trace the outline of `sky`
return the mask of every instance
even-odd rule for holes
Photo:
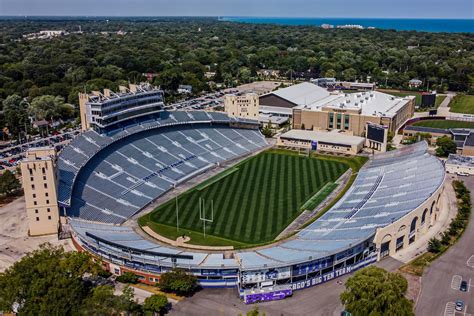
[[[36,15],[49,16],[233,16],[286,17],[361,17],[384,18],[443,18],[474,19],[474,0],[0,0],[0,16],[32,16]]]

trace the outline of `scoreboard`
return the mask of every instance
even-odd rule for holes
[[[380,125],[369,122],[367,122],[366,127],[366,139],[365,146],[371,149],[378,151],[385,152],[387,147],[388,135],[388,126]]]

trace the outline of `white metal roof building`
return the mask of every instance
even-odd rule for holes
[[[333,132],[322,132],[307,130],[301,130],[293,129],[279,136],[277,141],[277,145],[281,146],[310,148],[323,151],[345,153],[355,155],[363,148],[365,141],[363,137],[347,135],[343,133]]]
[[[365,135],[366,122],[388,126],[392,132],[396,132],[400,126],[413,116],[414,110],[415,96],[408,96],[403,98],[376,91],[367,91],[347,94],[341,93],[330,94],[326,97],[304,105],[300,105],[293,108],[293,128],[299,128],[312,126],[318,129],[338,129],[351,131],[356,135]]]
[[[260,97],[260,111],[261,113],[278,115],[291,117],[292,113],[292,109],[298,106],[310,104],[326,98],[331,94],[325,89],[320,87],[315,84],[307,82],[303,82],[292,86],[276,90]]]

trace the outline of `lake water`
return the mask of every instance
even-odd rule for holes
[[[392,29],[402,31],[407,31],[444,32],[459,32],[474,33],[474,19],[387,19],[365,18],[310,18],[258,17],[221,17],[220,20],[223,21],[264,24],[273,24],[299,26],[320,26],[323,24],[330,24],[335,26],[340,25],[347,25],[351,24],[360,25],[365,28],[369,27],[373,27],[381,29]]]

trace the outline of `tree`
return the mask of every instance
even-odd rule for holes
[[[450,138],[446,136],[445,136],[438,138],[436,142],[437,147],[436,150],[436,154],[437,156],[446,157],[450,155],[448,154],[455,154],[457,149],[457,146],[455,142]]]
[[[271,122],[268,123],[268,124],[264,126],[262,130],[262,134],[267,138],[269,138],[273,137],[274,133],[271,127]]]
[[[191,294],[195,292],[198,288],[197,281],[196,277],[182,270],[176,269],[169,272],[163,273],[160,278],[158,285],[161,290],[165,292],[172,292],[177,294],[186,296]]]
[[[355,80],[357,75],[357,71],[353,68],[349,68],[343,71],[344,80],[349,81],[353,81]]]
[[[31,103],[29,110],[30,114],[34,119],[39,120],[50,120],[51,118],[56,119],[67,119],[72,118],[74,114],[74,110],[71,106],[64,103],[64,98],[57,96],[48,95],[44,95],[35,98]]]
[[[441,251],[442,245],[441,241],[439,240],[435,237],[434,237],[430,239],[428,245],[428,251],[434,253],[438,253]]]
[[[124,272],[124,273],[117,277],[116,279],[118,282],[125,283],[129,283],[134,284],[138,283],[139,279],[139,277],[135,274],[131,272]]]
[[[134,301],[134,293],[131,287],[127,286],[123,289],[122,294],[118,296],[114,295],[114,287],[109,285],[101,285],[92,289],[91,295],[84,300],[81,309],[81,314],[86,315],[118,315],[122,313],[136,315],[141,315],[141,306]]]
[[[348,279],[346,283],[346,289],[340,296],[342,302],[348,312],[355,316],[376,315],[414,315],[413,310],[413,302],[407,299],[405,296],[408,286],[406,279],[401,275],[397,273],[391,273],[374,266],[357,271],[354,276]]]
[[[60,247],[54,247],[46,243],[38,249],[27,255],[4,272],[0,274],[0,310],[7,311],[12,311],[14,305],[18,304],[18,310],[19,314],[52,315],[61,315],[74,313],[78,311],[80,303],[88,295],[88,290],[82,278],[86,271],[95,271],[96,267],[91,260],[89,254],[82,252],[66,252]]]
[[[263,313],[261,314],[258,307],[259,306],[255,306],[254,308],[246,313],[246,316],[264,316],[267,314]]]
[[[1,175],[0,176],[0,195],[9,196],[16,194],[21,188],[21,185],[19,181],[13,173],[9,170],[5,170],[3,174]]]
[[[168,305],[168,300],[166,296],[162,294],[155,294],[145,299],[144,303],[143,308],[145,312],[151,313],[154,315],[157,313],[161,315],[165,313]]]
[[[325,77],[329,78],[333,78],[336,77],[336,71],[333,69],[328,69],[325,73]]]
[[[20,130],[24,129],[25,125],[28,121],[27,107],[27,103],[19,96],[15,94],[9,96],[2,102],[3,106],[3,113],[6,127],[8,127],[10,133],[17,136]]]

